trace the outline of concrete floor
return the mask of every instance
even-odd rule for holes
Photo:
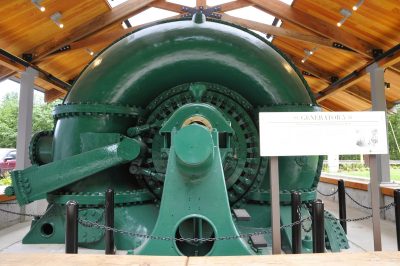
[[[30,222],[25,222],[0,230],[0,253],[64,253],[65,248],[63,244],[49,245],[22,245],[21,241],[23,237],[29,230]],[[362,252],[373,251],[372,219],[356,222],[351,222],[347,224],[350,249],[342,251],[345,252]],[[382,240],[383,251],[397,251],[396,233],[395,224],[385,220],[381,220]],[[325,209],[331,211],[334,215],[338,217],[338,208],[336,202],[324,200]],[[347,211],[348,218],[366,217],[366,214],[348,206]],[[91,250],[80,248],[78,253],[96,253],[103,254],[105,251]],[[126,254],[126,251],[119,251],[118,254]]]

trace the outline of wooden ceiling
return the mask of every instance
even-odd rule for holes
[[[359,0],[297,0],[290,6],[278,0],[237,0],[220,5],[221,19],[274,36],[273,44],[287,54],[303,73],[319,103],[327,111],[350,111],[367,110],[371,108],[370,87],[369,77],[366,67],[375,62],[385,69],[385,81],[391,86],[385,90],[388,107],[400,102],[400,8],[400,0],[369,0],[364,2],[358,10],[353,13],[340,28],[335,24],[343,18],[339,11],[344,8],[350,10]],[[122,36],[136,29],[132,27],[125,29],[121,25],[123,21],[151,7],[155,7],[183,14],[182,6],[162,0],[130,0],[114,8],[110,7],[106,0],[72,0],[66,1],[44,0],[39,3],[47,9],[42,13],[30,0],[3,1],[0,11],[0,48],[9,53],[29,61],[29,65],[40,69],[41,73],[36,80],[36,85],[44,89],[47,102],[65,96],[68,89],[67,85],[73,81],[92,58],[90,51],[97,53]],[[282,20],[281,28],[231,16],[225,12],[249,6],[253,6]],[[0,80],[13,76],[19,76],[27,65],[0,55]],[[49,17],[56,12],[61,12],[64,28],[60,29]],[[213,6],[213,0],[196,0],[197,6]],[[305,49],[315,51],[303,64],[302,59],[306,56]]]

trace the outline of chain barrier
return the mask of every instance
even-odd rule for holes
[[[1,208],[0,207],[0,211],[3,212],[17,215],[22,216],[37,217],[39,217],[43,215],[39,215],[26,213],[12,212],[14,211],[5,210]]]
[[[369,219],[373,217],[372,213],[371,215],[365,216],[366,217],[352,218],[343,219],[332,217],[324,216],[325,219],[340,221],[351,222],[361,221]]]
[[[305,223],[301,223],[301,226],[304,231],[305,232],[307,233],[311,231],[312,229],[312,224],[309,225],[311,226],[307,229],[304,224]],[[298,210],[297,208],[298,215],[299,213],[300,220],[302,220],[301,210],[302,206],[299,206]],[[310,220],[311,222],[311,219]]]
[[[321,192],[317,189],[317,192],[322,195],[327,197],[335,195],[337,192],[338,194],[338,189],[337,189],[333,192],[329,194],[325,194]]]
[[[207,238],[185,238],[165,237],[136,233],[124,230],[114,228],[106,226],[105,225],[90,221],[81,219],[79,219],[79,223],[83,226],[91,228],[97,228],[99,229],[113,231],[114,233],[118,233],[126,235],[130,237],[142,238],[154,240],[172,241],[187,242],[209,242],[227,240],[231,240],[243,238],[248,238],[252,236],[260,235],[264,235],[269,233],[273,230],[270,228],[255,232],[243,234],[228,236],[215,237]],[[302,219],[293,223],[281,226],[280,229],[285,229],[302,223],[307,220],[311,220],[311,216],[306,218]]]
[[[367,206],[362,204],[359,202],[357,202],[345,189],[345,194],[357,205],[360,207],[370,210],[372,210],[372,207]],[[317,192],[322,195],[327,197],[335,195],[337,192],[338,194],[338,189],[337,189],[333,192],[329,194],[325,194],[321,192],[317,189]],[[391,203],[379,208],[381,209],[379,210],[385,210],[385,211],[393,207],[394,205],[394,203]]]
[[[366,206],[358,202],[346,191],[345,190],[345,194],[357,205],[363,208],[370,210],[372,210],[372,207]],[[394,202],[391,203],[386,205],[379,208],[380,210],[384,210],[385,211],[393,207],[394,207]]]
[[[126,235],[130,237],[143,238],[147,239],[168,241],[191,242],[208,242],[226,240],[230,240],[242,238],[248,238],[252,236],[260,235],[264,235],[272,232],[272,229],[270,228],[263,230],[250,233],[228,236],[205,238],[182,238],[169,237],[155,236],[144,234],[136,233],[120,229],[110,227],[94,222],[82,219],[77,220],[82,226],[92,228],[96,228]],[[307,218],[302,218],[301,211],[302,205],[297,210],[300,220],[290,224],[280,226],[280,230],[292,227],[296,225],[301,224],[303,230],[307,233],[312,230],[312,225],[307,229],[304,224],[305,221],[312,221],[311,216],[305,217]],[[373,214],[363,217],[342,219],[333,217],[325,216],[325,219],[340,221],[352,222],[361,221],[369,219],[373,217]],[[21,213],[7,210],[0,208],[0,211],[16,215],[32,217],[39,217],[43,215],[25,213]],[[355,203],[361,207],[371,210],[372,208],[364,205],[358,202],[345,191],[346,195]],[[390,209],[395,206],[394,202],[391,203],[380,208],[381,212],[386,211]],[[321,194],[325,196],[330,196],[335,194],[339,191],[337,190],[330,194],[324,194],[316,190]],[[18,203],[0,203],[2,205],[15,205]]]

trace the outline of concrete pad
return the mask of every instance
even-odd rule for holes
[[[346,252],[361,252],[374,251],[373,243],[372,220],[371,218],[366,220],[354,222],[347,222],[347,233],[350,245],[350,249],[343,251]],[[396,232],[395,223],[385,220],[381,219],[381,224],[382,246],[383,251],[397,251],[397,247]],[[324,200],[325,210],[328,210],[337,217],[339,217],[338,208],[338,203],[333,201]],[[354,208],[348,207],[346,208],[347,214],[347,218],[358,218],[367,216],[367,214]]]

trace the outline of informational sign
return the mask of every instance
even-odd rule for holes
[[[377,111],[369,112],[263,112],[259,113],[260,129],[260,142],[261,156],[299,156],[303,155],[354,154],[388,154],[386,121],[385,112]]]

